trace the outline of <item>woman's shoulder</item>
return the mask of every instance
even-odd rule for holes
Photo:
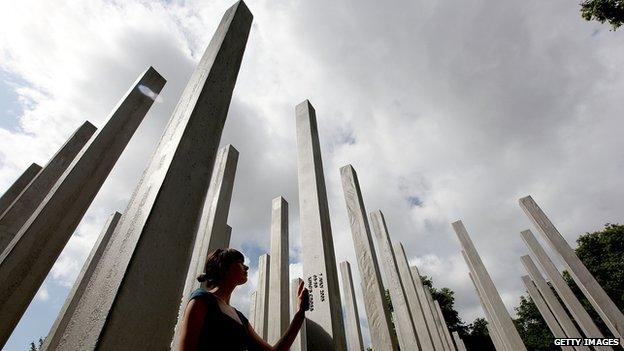
[[[214,300],[214,298],[213,294],[209,292],[202,288],[198,288],[190,294],[189,299],[190,300],[197,299],[210,300]]]

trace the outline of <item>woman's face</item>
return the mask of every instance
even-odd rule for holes
[[[237,261],[230,266],[228,270],[227,276],[237,285],[243,284],[247,281],[248,277],[248,273],[249,267],[245,265],[243,261]]]

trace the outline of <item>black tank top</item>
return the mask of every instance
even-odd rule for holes
[[[228,351],[259,350],[253,339],[250,338],[247,332],[249,322],[241,312],[235,309],[238,316],[242,323],[242,325],[223,312],[219,306],[217,299],[213,294],[202,289],[197,289],[191,295],[189,300],[197,299],[203,302],[206,307],[206,314],[200,336],[199,346],[199,350],[204,351],[211,350]]]

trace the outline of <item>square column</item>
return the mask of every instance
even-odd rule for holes
[[[427,302],[432,310],[434,311],[434,320],[438,329],[442,335],[442,338],[443,350],[447,351],[451,351],[451,346],[449,345],[443,330],[445,326],[444,326],[440,317],[435,307],[434,301],[432,297],[431,293],[428,289],[426,292]]]
[[[380,211],[374,211],[370,215],[373,231],[377,241],[380,259],[382,263],[388,289],[391,299],[393,307],[394,324],[401,350],[421,350],[416,333],[403,284],[399,274],[397,262],[388,231],[383,213]]]
[[[519,200],[520,206],[538,229],[551,247],[561,258],[567,267],[570,274],[576,283],[598,313],[614,336],[620,339],[621,343],[624,343],[624,315],[601,287],[593,276],[577,256],[574,251],[542,210],[532,198],[530,195]]]
[[[291,351],[307,351],[306,330],[306,324],[307,318],[304,320],[301,328],[291,347]],[[291,304],[290,302],[291,310],[291,319],[294,318],[298,308],[298,298],[297,294],[299,285],[303,281],[301,278],[291,279]]]
[[[478,285],[474,278],[473,274],[470,271],[468,274],[470,279],[472,283],[485,315],[485,318],[487,322],[486,327],[491,340],[494,346],[497,351],[505,351],[506,349],[504,345],[501,340],[500,334],[494,323],[494,320],[492,314],[492,308],[488,301],[486,302],[481,289]],[[468,265],[468,261],[464,251],[462,251],[464,258]]]
[[[42,167],[33,162],[3,194],[0,198],[0,219],[2,215],[17,198],[28,186],[31,182],[37,175],[41,171]]]
[[[310,293],[310,309],[306,314],[308,319],[307,330],[308,349],[312,351],[321,350],[344,350],[346,346],[334,247],[329,212],[315,110],[307,99],[296,107],[298,186],[299,194],[300,228],[302,250],[303,278]]]
[[[352,277],[350,264],[346,261],[340,262],[340,269],[342,281],[343,293],[346,309],[346,327],[348,347],[349,350],[353,350],[364,351],[364,347],[361,332],[359,316],[354,288],[353,287]]]
[[[4,251],[9,245],[19,231],[33,214],[59,179],[72,163],[76,157],[94,134],[97,128],[87,121],[77,129],[29,184],[0,215],[0,252]]]
[[[529,276],[526,275],[521,277],[522,280],[532,301],[533,301],[541,315],[545,321],[549,328],[555,338],[566,338],[568,337],[559,324],[551,311],[548,307],[542,296],[538,290]],[[571,351],[576,350],[572,347],[568,346],[561,346],[562,351]]]
[[[417,294],[403,245],[399,242],[393,244],[393,250],[396,256],[397,264],[399,272],[399,276],[402,282],[406,295],[410,311],[420,345],[421,349],[426,350],[434,350],[434,348],[431,335],[427,326],[423,310],[422,304],[425,304],[425,301],[420,301]]]
[[[268,328],[268,342],[273,345],[279,340],[290,324],[289,297],[289,233],[288,210],[288,202],[281,196],[272,200],[271,217],[271,251],[269,287]]]
[[[475,275],[474,277],[482,288],[486,299],[490,300],[493,310],[494,318],[498,320],[500,324],[501,337],[503,341],[511,350],[518,351],[525,351],[526,349],[498,292],[467,232],[466,229],[461,221],[457,221],[452,224],[453,228],[457,235],[462,247],[470,261]]]
[[[451,351],[456,351],[456,347],[454,346],[453,341],[449,332],[448,326],[446,322],[440,306],[438,301],[434,300],[435,309],[439,316],[440,321],[442,325],[442,329],[446,338],[447,344],[448,344]]]
[[[64,335],[64,342],[58,348],[64,350],[162,350],[171,348],[174,331],[197,230],[216,155],[253,17],[244,3],[240,1],[227,10],[205,52],[188,82],[141,179],[132,196],[95,273]]]
[[[392,334],[391,317],[386,301],[377,257],[375,250],[356,171],[350,164],[340,168],[343,190],[350,224],[354,247],[356,254],[360,274],[360,278],[365,310],[368,321],[371,326],[370,333],[372,348],[381,351],[397,349],[397,342]]]
[[[435,322],[434,316],[434,312],[428,302],[424,303],[427,299],[425,291],[425,287],[422,282],[417,266],[410,266],[411,273],[413,282],[414,283],[419,300],[423,309],[423,313],[434,344],[435,350],[444,350],[442,339],[444,336],[442,335]]]
[[[529,255],[525,255],[520,258],[522,263],[530,277],[537,287],[537,288],[550,310],[565,333],[566,336],[570,338],[582,338],[581,333],[576,328],[574,324],[545,280],[532,260]],[[575,349],[579,351],[589,351],[590,349],[585,346],[576,346]],[[610,347],[606,347],[606,349],[611,349]]]
[[[250,298],[250,306],[248,318],[249,322],[250,325],[255,328],[256,322],[256,311],[257,295],[257,291],[255,291],[251,293]]]
[[[141,91],[140,86],[157,95],[165,85],[165,79],[150,66],[134,83],[117,106],[102,129],[79,152],[19,230],[0,256],[0,335],[0,348],[4,346],[9,336],[38,290],[106,179],[123,151],[154,101],[152,97],[146,95]],[[94,128],[87,125],[85,132]],[[7,220],[12,217],[5,212]]]
[[[457,346],[458,351],[467,351],[465,345],[463,341],[460,337],[458,333],[455,331],[453,331],[452,334],[454,340]]]
[[[268,292],[269,286],[270,264],[270,255],[264,254],[259,257],[258,271],[259,271],[257,291],[256,302],[255,321],[254,328],[257,334],[267,341],[268,329],[268,310],[269,296]]]
[[[603,338],[603,335],[595,324],[593,320],[577,298],[561,275],[556,267],[543,248],[530,230],[521,231],[521,236],[527,247],[539,264],[543,269],[552,285],[572,316],[587,338]]]

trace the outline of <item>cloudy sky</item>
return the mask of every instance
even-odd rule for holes
[[[524,273],[518,257],[526,252],[518,233],[531,226],[516,200],[531,193],[571,244],[580,233],[600,229],[604,223],[622,222],[624,190],[624,120],[624,31],[611,32],[608,26],[581,20],[576,2],[531,0],[508,2],[488,0],[442,1],[247,1],[255,17],[221,143],[235,145],[240,155],[229,222],[233,228],[232,246],[243,249],[253,270],[250,283],[237,291],[233,303],[246,314],[249,293],[254,290],[258,255],[269,251],[270,200],[282,194],[291,205],[291,273],[300,274],[294,106],[309,98],[317,112],[337,259],[356,264],[338,168],[350,162],[358,172],[368,212],[379,209],[385,213],[392,238],[404,244],[411,262],[419,265],[422,273],[432,276],[436,286],[453,288],[461,318],[468,323],[482,314],[450,223],[462,218],[511,313],[523,291],[519,277]],[[5,348],[11,351],[26,350],[30,341],[45,336],[109,213],[123,210],[191,73],[231,1],[24,1],[0,3],[0,191],[4,191],[31,162],[43,165],[84,119],[102,127],[111,109],[143,70],[152,65],[169,81],[90,208]],[[363,308],[360,304],[364,332],[368,340]],[[359,273],[354,271],[359,299]]]

